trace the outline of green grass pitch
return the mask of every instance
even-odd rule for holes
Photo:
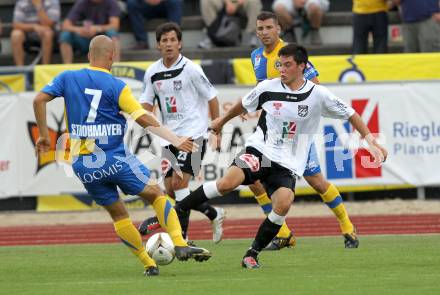
[[[256,270],[243,270],[239,263],[244,252],[250,244],[250,240],[227,240],[216,246],[208,241],[200,241],[199,245],[209,248],[214,254],[209,262],[199,263],[193,261],[183,262],[174,261],[171,265],[160,267],[161,276],[151,278],[142,276],[142,266],[122,244],[0,247],[0,294],[174,294],[179,295],[188,294],[336,294],[377,295],[381,294],[416,295],[440,294],[440,235],[404,235],[399,236],[362,236],[360,249],[344,249],[342,237],[299,238],[296,248],[273,252],[262,252],[260,259],[263,268]]]

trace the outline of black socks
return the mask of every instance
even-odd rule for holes
[[[281,227],[282,226],[271,222],[267,217],[260,226],[257,233],[255,238],[252,244],[252,249],[258,252],[259,252],[267,246],[277,234],[279,231]]]

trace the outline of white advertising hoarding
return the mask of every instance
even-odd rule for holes
[[[389,158],[382,167],[372,169],[362,166],[362,158],[367,155],[365,150],[353,148],[348,135],[353,131],[347,122],[323,118],[316,139],[322,171],[329,180],[339,186],[349,186],[356,187],[392,185],[412,185],[417,186],[436,185],[440,183],[440,175],[434,172],[437,165],[440,165],[440,117],[436,114],[440,108],[440,82],[416,82],[409,83],[365,84],[328,86],[330,90],[349,104],[359,113],[373,133],[377,133],[389,152]],[[0,95],[0,130],[1,134],[0,155],[0,197],[84,192],[82,185],[72,172],[70,166],[56,162],[54,158],[55,150],[55,139],[65,132],[63,99],[59,98],[49,103],[47,114],[51,137],[53,138],[53,152],[43,158],[36,158],[34,148],[37,132],[32,106],[32,100],[36,93]],[[222,139],[222,148],[220,153],[207,150],[201,175],[191,183],[192,189],[205,180],[213,180],[222,175],[231,162],[235,153],[242,149],[245,139],[254,129],[258,120],[258,114],[250,114],[245,122],[237,117],[225,127]],[[159,140],[150,135],[141,137],[141,128],[130,128],[127,134],[126,141],[132,150],[154,171],[152,175],[159,176],[160,160],[160,151]],[[251,89],[250,87],[222,86],[218,87],[221,106],[223,111],[229,107],[241,96]],[[299,181],[298,187],[306,186],[305,182]]]

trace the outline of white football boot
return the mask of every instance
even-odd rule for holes
[[[215,208],[217,212],[217,216],[213,221],[212,219],[211,224],[213,232],[213,241],[214,243],[218,243],[222,240],[223,234],[223,227],[222,227],[224,219],[225,219],[225,211],[223,208],[215,207]]]

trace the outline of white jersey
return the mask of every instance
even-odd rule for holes
[[[180,54],[177,60],[170,68],[165,67],[161,59],[152,64],[146,71],[144,78],[144,89],[139,100],[142,103],[147,103],[153,106],[155,98],[157,97],[162,117],[162,122],[175,133],[179,136],[191,137],[195,139],[201,137],[207,138],[208,134],[208,122],[209,114],[208,101],[216,97],[217,92],[205,75],[201,67]],[[168,145],[168,142],[162,141],[162,145]]]
[[[249,93],[242,100],[242,106],[250,113],[262,109],[256,130],[246,141],[246,146],[253,146],[269,159],[290,170],[298,176],[302,176],[307,163],[308,154],[313,140],[313,136],[317,133],[321,116],[342,119],[348,119],[356,112],[323,86],[315,84],[307,79],[298,91],[293,91],[281,82],[280,77],[275,79],[262,81]]]

